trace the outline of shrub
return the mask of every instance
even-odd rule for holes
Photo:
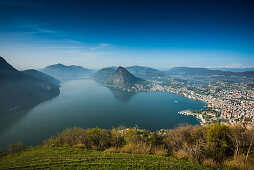
[[[70,146],[82,148],[98,150],[104,150],[109,147],[111,146],[111,136],[112,136],[110,131],[103,129],[96,128],[84,130],[84,129],[74,127],[76,128],[67,129],[62,132],[55,137],[52,137],[45,141],[44,140],[44,145],[47,146]]]
[[[149,137],[148,136],[148,140],[152,146],[163,146],[161,147],[165,148],[164,145],[163,141],[164,137],[162,134],[154,133],[155,132],[151,133]]]
[[[112,136],[111,140],[112,146],[118,148],[124,146],[126,143],[125,139],[124,141],[124,137],[125,129],[123,128],[119,128],[115,129],[112,129],[111,132]]]
[[[151,153],[156,155],[167,156],[168,154],[167,150],[164,146],[160,145],[161,146],[155,146],[151,148]]]
[[[188,154],[185,149],[181,149],[177,151],[175,151],[173,152],[173,156],[178,159],[183,159],[188,160],[189,157]]]
[[[235,157],[231,160],[229,160],[225,161],[224,166],[224,168],[229,169],[243,169],[247,170],[249,169],[253,169],[253,167],[247,163],[246,158],[245,160],[245,155],[241,154],[242,155],[239,155]]]
[[[188,126],[179,127],[176,129],[169,130],[167,131],[164,139],[163,140],[163,144],[164,142],[165,146],[170,154],[174,153],[172,152],[177,152],[183,148],[184,143],[191,143],[191,135],[190,130],[191,132],[191,126],[187,125]]]
[[[217,169],[217,163],[211,158],[205,158],[202,162],[203,165],[209,167],[213,167],[211,168]]]
[[[77,144],[73,146],[75,148],[79,148],[83,149],[87,147],[83,144]]]
[[[111,131],[103,129],[95,128],[91,129],[85,130],[85,139],[83,144],[85,145],[87,149],[104,150],[107,148],[109,148],[111,145],[111,140],[112,136]]]
[[[74,128],[64,130],[62,133],[58,134],[58,135],[55,140],[55,144],[57,145],[64,146],[72,146],[83,143],[83,142],[85,138],[84,134],[85,130],[81,128],[74,127]]]
[[[121,148],[113,147],[111,147],[107,149],[106,148],[105,152],[112,153],[120,153],[121,152]]]
[[[148,142],[148,137],[150,136],[150,132],[146,130],[132,129],[126,129],[124,132],[124,139],[127,144],[137,144],[145,142],[145,143]]]
[[[227,125],[226,125],[213,124],[208,127],[207,136],[207,144],[208,150],[207,154],[217,162],[221,162],[228,156],[230,151],[229,144],[229,136],[228,138],[229,129]]]
[[[53,146],[51,147],[57,146],[61,146],[60,139],[59,137],[50,137],[50,138],[44,141],[43,144],[45,146]]]
[[[17,142],[14,144],[10,144],[9,147],[8,151],[9,149],[9,153],[15,153],[23,151],[25,148],[25,147],[21,142]]]
[[[150,152],[151,147],[148,145],[144,143],[134,144],[130,143],[125,145],[121,148],[121,152],[126,153],[141,154],[149,154]]]
[[[203,139],[199,139],[194,143],[190,145],[188,145],[186,150],[188,154],[189,158],[189,160],[193,161],[194,162],[201,163],[202,159],[205,158],[206,148],[205,141]]]

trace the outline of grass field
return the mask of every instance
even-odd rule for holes
[[[44,169],[46,168],[69,169],[73,169],[75,168],[80,169],[82,168],[87,169],[210,169],[197,164],[193,163],[183,160],[179,160],[171,157],[167,157],[151,155],[126,154],[122,153],[107,153],[99,151],[95,151],[77,148],[63,147],[38,147],[32,148],[19,153],[7,155],[7,156],[0,158],[0,169],[31,169],[40,168]]]

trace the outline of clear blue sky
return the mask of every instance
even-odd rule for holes
[[[248,0],[170,0],[93,0],[89,1],[49,0],[0,0],[0,55],[16,67],[20,69],[35,68],[41,68],[51,64],[60,63],[69,65],[74,64],[90,68],[98,68],[115,65],[129,66],[134,65],[141,65],[164,69],[176,66],[209,67],[247,67],[254,66],[254,0]]]

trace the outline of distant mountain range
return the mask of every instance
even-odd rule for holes
[[[182,67],[175,67],[166,72],[168,76],[174,77],[187,80],[200,81],[214,81],[218,80],[229,81],[237,81],[237,82],[241,81],[245,82],[246,81],[254,81],[254,71],[236,72],[227,71],[217,70],[213,70],[205,68],[200,68]]]
[[[19,71],[14,68],[8,63],[6,62],[4,58],[0,57],[0,110],[0,114],[17,110],[24,108],[33,106],[41,102],[52,98],[60,94],[59,85],[59,81],[54,78],[47,75],[38,71],[34,70]]]
[[[211,68],[211,70],[220,70],[224,71],[239,72],[254,71],[254,67],[250,68],[231,68],[226,67],[222,68]]]
[[[168,78],[166,77],[171,77],[179,79],[197,82],[201,82],[222,81],[244,82],[254,82],[254,71],[236,72],[229,71],[215,70],[204,68],[181,67],[174,67],[167,71],[162,71],[155,69],[147,67],[137,66],[132,66],[130,67],[126,67],[127,70],[132,74],[137,77],[141,78],[145,80],[164,80]],[[92,77],[97,81],[104,83],[116,70],[116,67],[107,67],[109,68],[104,68],[95,73]]]
[[[44,68],[40,70],[40,71],[45,73],[57,79],[62,81],[63,80],[78,79],[83,78],[91,74],[92,72],[91,70],[84,68],[80,66],[70,65],[71,66],[66,66],[62,64],[54,64],[56,65],[51,65]]]
[[[107,68],[103,68],[96,72],[91,76],[95,81],[102,83],[106,83],[106,80],[107,82],[112,75],[113,75],[116,70],[115,68],[109,67]]]
[[[163,75],[164,75],[164,72],[161,71],[153,68],[141,66],[129,66],[131,67],[126,67],[127,70],[131,73],[136,76],[147,80],[156,79],[158,76]]]
[[[141,66],[136,66],[138,65],[134,66],[126,67],[127,70],[131,73],[135,75],[142,74],[147,73],[145,72],[152,73],[158,73],[162,72],[158,70],[153,68]]]

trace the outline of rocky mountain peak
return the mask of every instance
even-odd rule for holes
[[[128,70],[121,66],[117,68],[117,69],[110,78],[107,82],[106,85],[112,87],[119,89],[122,89],[129,90],[135,87],[136,84],[139,84],[143,82],[144,80],[134,76]]]

